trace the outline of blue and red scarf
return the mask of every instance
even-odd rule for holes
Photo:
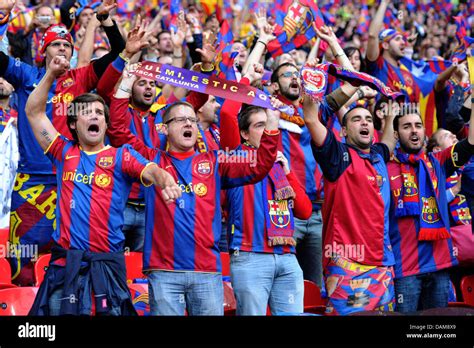
[[[296,243],[293,237],[294,231],[294,221],[292,209],[292,205],[295,194],[285,175],[282,165],[279,163],[275,163],[266,178],[263,179],[263,203],[265,211],[265,218],[268,240],[268,244],[270,247],[278,245],[291,245],[295,247]],[[268,197],[267,188],[268,180],[270,180],[270,184],[272,188],[272,197]]]
[[[471,224],[471,220],[472,220],[468,203],[465,196],[461,194],[457,194],[454,198],[449,204],[450,213],[456,225],[467,225]],[[449,189],[455,186],[462,177],[456,173],[447,179],[446,188]]]
[[[450,235],[442,219],[439,208],[439,204],[436,192],[438,185],[435,171],[425,152],[422,150],[417,154],[407,154],[398,149],[395,152],[395,156],[400,164],[403,186],[399,198],[396,200],[395,217],[415,216],[419,217],[420,227],[418,233],[418,241],[432,241],[450,238]],[[416,173],[416,167],[419,167],[418,177]]]

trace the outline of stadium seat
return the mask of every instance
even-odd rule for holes
[[[134,279],[144,279],[146,278],[142,272],[143,262],[143,254],[140,252],[129,252],[125,254],[125,260],[127,276],[127,283],[133,283]]]
[[[0,258],[0,283],[5,284],[11,284],[11,267],[9,261],[4,258]]]
[[[236,312],[236,302],[232,285],[230,282],[223,282],[224,292],[224,316],[235,316]]]
[[[34,267],[35,281],[35,286],[39,287],[42,282],[44,278],[44,276],[49,266],[50,261],[51,257],[51,254],[45,254],[41,256],[40,256],[36,262]]]
[[[304,280],[304,312],[308,313],[321,314],[325,313],[325,303],[321,296],[319,287],[313,282],[308,280]]]
[[[6,248],[9,246],[7,244],[9,237],[9,228],[0,228],[0,245],[2,245]]]
[[[38,288],[36,287],[16,287],[14,288],[4,289],[0,290],[0,316],[12,316],[27,315],[34,301]]]
[[[225,252],[221,252],[220,254],[222,266],[222,276],[230,276],[230,257],[229,253]]]
[[[466,303],[471,306],[474,306],[474,275],[470,275],[462,278],[461,283],[461,289],[464,301]]]

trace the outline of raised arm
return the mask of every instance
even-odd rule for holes
[[[382,137],[380,142],[386,144],[389,149],[391,154],[395,148],[397,141],[394,135],[394,130],[393,123],[395,116],[399,109],[398,104],[394,101],[387,106],[387,112],[384,116],[386,117],[385,124]]]
[[[266,12],[265,8],[260,8],[259,13],[254,15],[256,20],[259,33],[258,40],[255,45],[244,65],[242,69],[242,74],[246,74],[250,67],[255,64],[259,64],[262,56],[265,52],[267,45],[271,40],[275,39],[273,32],[276,26],[269,25],[267,21]]]
[[[382,0],[373,19],[369,27],[369,36],[367,50],[367,54],[366,56],[368,60],[372,62],[376,61],[380,54],[379,41],[379,33],[381,30],[383,25],[383,21],[389,2],[388,0]]]
[[[454,73],[455,73],[457,69],[461,69],[463,68],[459,65],[454,65],[454,64],[439,74],[436,80],[434,88],[436,92],[441,92],[446,86],[446,84]]]
[[[48,97],[48,93],[56,78],[66,72],[69,68],[69,62],[63,56],[55,56],[52,60],[44,76],[37,87],[32,92],[28,99],[25,109],[29,123],[36,138],[42,149],[45,150],[49,147],[58,133],[49,119],[46,114],[46,105]]]
[[[222,189],[256,183],[263,179],[271,169],[276,158],[278,142],[280,134],[278,127],[280,116],[280,111],[276,110],[266,109],[267,119],[265,129],[261,138],[260,145],[257,151],[249,151],[246,156],[235,154],[231,156],[223,158],[219,158],[219,171],[222,181]],[[278,107],[284,105],[274,97],[271,102],[274,107]],[[235,156],[240,158],[233,158]]]
[[[315,145],[319,147],[323,145],[324,141],[326,138],[328,130],[321,122],[319,118],[319,113],[320,103],[312,100],[310,97],[306,96],[303,102],[303,111],[305,116],[304,119],[306,125],[310,133],[312,139]]]
[[[77,68],[83,67],[90,63],[93,54],[94,48],[95,34],[97,29],[101,25],[99,21],[93,16],[89,21],[88,25],[85,29],[85,33],[78,53],[78,59]]]
[[[318,30],[316,27],[316,32],[319,38],[327,42],[334,56],[342,67],[350,70],[354,70],[354,69],[349,59],[340,45],[338,41],[336,36],[331,28],[327,26],[323,26]]]

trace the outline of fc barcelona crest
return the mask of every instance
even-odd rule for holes
[[[422,220],[428,223],[433,223],[437,222],[441,219],[435,197],[430,197],[428,198],[422,197]]]
[[[109,156],[105,157],[101,157],[99,160],[98,165],[103,168],[107,168],[112,166],[113,162],[113,158],[112,156]]]
[[[290,213],[288,206],[288,200],[268,200],[269,208],[269,213],[272,224],[279,228],[284,228],[289,225],[291,220]]]
[[[403,182],[404,194],[407,198],[408,197],[414,196],[418,194],[417,183],[416,185],[415,179],[413,175],[408,173],[403,173]]]
[[[196,172],[202,176],[206,177],[211,175],[212,173],[212,165],[210,161],[206,160],[198,162],[195,166],[195,172]]]

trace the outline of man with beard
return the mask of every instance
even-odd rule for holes
[[[166,30],[164,30],[157,34],[158,43],[156,44],[158,45],[157,49],[159,53],[159,57],[168,56],[172,56],[174,51],[171,35],[170,31]]]
[[[321,216],[322,190],[321,173],[312,154],[311,145],[311,136],[305,124],[303,109],[300,102],[301,90],[298,68],[291,63],[283,63],[274,70],[271,77],[272,86],[278,99],[287,105],[293,106],[294,112],[293,116],[282,113],[279,125],[281,135],[279,149],[288,160],[290,169],[306,189],[308,195],[313,203],[313,212],[309,220],[302,220],[295,218],[295,238],[297,245],[297,257],[304,274],[304,278],[312,281],[321,287],[322,283],[322,221]],[[334,113],[341,108],[358,89],[349,84],[345,84],[341,88],[328,95],[320,108],[323,120],[327,120]]]
[[[390,153],[395,146],[391,118],[387,120],[381,143],[373,144],[374,127],[372,114],[363,107],[357,106],[347,111],[342,120],[342,132],[346,139],[345,143],[337,141],[334,134],[323,125],[318,117],[319,105],[306,97],[304,103],[305,121],[313,141],[312,147],[314,156],[322,169],[325,181],[324,191],[323,218],[324,253],[323,260],[325,287],[328,299],[327,314],[334,315],[345,315],[364,310],[394,310],[393,272],[394,257],[389,240],[388,216],[390,204],[390,190],[386,163],[390,160]],[[364,201],[359,204],[361,196]]]
[[[455,170],[466,163],[474,152],[474,129],[470,127],[468,138],[458,142],[437,153],[426,153],[424,148],[425,130],[419,113],[407,113],[395,118],[394,123],[395,137],[399,140],[400,148],[395,151],[394,158],[388,165],[392,198],[390,213],[390,238],[395,257],[395,288],[397,299],[397,311],[405,313],[448,305],[449,277],[447,269],[457,264],[453,249],[450,231],[450,224],[446,192],[446,179],[453,174]],[[470,123],[474,122],[474,111],[471,111]]]

